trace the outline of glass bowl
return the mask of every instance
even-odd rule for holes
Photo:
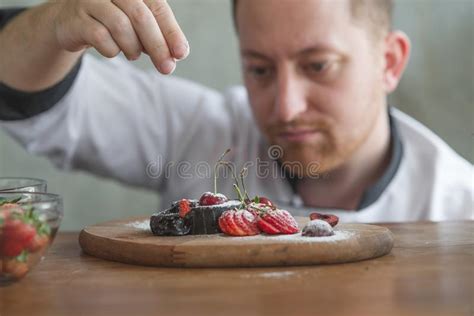
[[[0,192],[9,191],[35,192],[47,192],[47,184],[46,180],[38,179],[34,178],[14,177],[0,177]]]
[[[0,284],[5,284],[19,280],[23,277],[41,260],[52,243],[61,221],[63,214],[63,206],[62,199],[59,195],[44,193],[20,192],[0,192]]]

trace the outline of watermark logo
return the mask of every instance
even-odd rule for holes
[[[282,147],[278,145],[273,145],[268,148],[267,153],[268,157],[269,157],[274,160],[277,160],[283,157],[284,152]]]
[[[244,177],[251,173],[255,174],[257,178],[264,179],[269,178],[274,179],[290,177],[300,179],[304,177],[309,178],[316,179],[320,178],[320,163],[315,161],[305,165],[300,161],[280,161],[284,154],[284,150],[281,146],[273,145],[268,148],[267,153],[268,159],[263,159],[258,157],[254,160],[245,162],[239,167],[235,165],[235,162],[229,161],[226,162],[227,166],[231,165],[231,168],[220,166],[217,171],[219,178],[232,178],[232,172],[229,170],[236,170],[239,168],[246,169]],[[177,177],[181,179],[190,179],[194,178],[203,179],[211,179],[214,175],[214,165],[206,161],[191,162],[186,160],[177,162],[171,161],[165,162],[162,156],[158,156],[156,160],[149,162],[146,167],[146,174],[149,178],[154,179],[162,178],[166,179]]]

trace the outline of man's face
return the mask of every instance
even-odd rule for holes
[[[271,144],[281,146],[284,151],[283,161],[291,162],[300,161],[304,166],[317,161],[320,165],[318,172],[329,171],[347,162],[368,137],[385,104],[385,95],[382,84],[383,68],[383,55],[367,26],[352,17],[349,1],[319,0],[239,0],[237,8],[237,20],[245,83],[256,122]]]

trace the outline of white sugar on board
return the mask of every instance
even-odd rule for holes
[[[271,236],[262,234],[253,236],[236,237],[232,237],[233,240],[237,240],[260,241],[260,240],[265,241],[282,241],[307,242],[332,242],[349,239],[354,233],[347,231],[341,231],[335,230],[334,235],[330,236],[316,237],[311,237],[303,236],[299,233],[290,235],[277,235]]]
[[[130,227],[137,228],[135,229],[150,231],[150,221],[148,220],[144,220],[146,221],[138,221],[132,222],[125,224],[125,226]]]
[[[284,271],[280,272],[266,272],[258,274],[259,277],[268,278],[284,278],[289,277],[295,274],[295,272],[289,271]]]
[[[290,235],[277,235],[271,236],[262,234],[253,236],[233,237],[226,236],[220,235],[204,235],[194,236],[197,238],[231,238],[232,241],[260,241],[258,240],[267,241],[284,241],[307,242],[333,242],[342,240],[349,239],[354,233],[347,231],[343,231],[335,230],[334,235],[330,236],[318,237],[309,237],[303,236],[299,233]],[[132,222],[125,224],[125,226],[134,228],[140,230],[150,231],[150,224],[148,219],[143,221],[138,221]]]
[[[252,279],[258,278],[273,279],[282,279],[297,276],[296,272],[290,271],[278,271],[274,272],[269,272],[255,273],[253,274],[247,273],[240,275],[241,278]]]

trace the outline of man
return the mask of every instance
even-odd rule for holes
[[[120,58],[102,62],[82,53],[91,45],[104,56],[112,57],[121,52],[132,61],[143,52],[149,55],[157,69],[164,74],[172,73],[177,60],[187,56],[189,47],[168,5],[162,0],[79,1],[46,3],[22,13],[9,21],[1,33],[1,112],[2,126],[33,153],[48,156],[58,167],[81,169],[159,191],[165,205],[180,198],[198,198],[203,192],[212,190],[213,178],[197,176],[203,161],[213,163],[227,147],[233,149],[230,159],[237,168],[249,167],[246,185],[251,194],[263,195],[283,205],[307,205],[340,215],[343,221],[360,221],[364,222],[473,219],[472,165],[459,156],[434,134],[413,119],[387,105],[386,96],[396,88],[409,58],[410,42],[404,33],[391,30],[391,2],[364,0],[343,1],[321,0],[239,0],[235,2],[234,17],[239,38],[246,91],[238,87],[223,95],[184,80],[139,71]],[[220,178],[218,190],[232,197],[232,178]]]

